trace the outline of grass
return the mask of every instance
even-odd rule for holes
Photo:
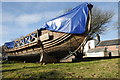
[[[48,78],[63,78],[61,79],[66,78],[75,78],[73,79],[82,78],[119,78],[118,67],[118,62],[119,58],[113,58],[115,59],[110,59],[100,60],[84,62],[72,63],[57,63],[53,64],[41,65],[38,63],[26,63],[10,61],[3,61],[2,68],[2,74],[3,74],[2,78],[5,79],[17,79],[15,80],[22,79],[26,79],[28,80],[34,78],[34,80],[37,79],[43,79],[41,80]]]

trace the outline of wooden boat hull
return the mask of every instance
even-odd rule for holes
[[[38,61],[47,63],[50,62],[58,62],[62,59],[70,54],[70,52],[72,52],[76,50],[83,41],[85,37],[85,34],[80,35],[76,34],[70,34],[57,32],[53,32],[48,30],[44,30],[40,32],[42,32],[42,34],[50,33],[49,34],[52,32],[53,39],[52,37],[51,41],[50,39],[44,41],[44,40],[38,43],[38,42],[32,43],[35,45],[30,46],[31,44],[28,45],[31,47],[28,47],[24,48],[25,46],[22,47],[18,49],[14,49],[10,51],[9,49],[8,53],[7,51],[9,60],[14,60],[29,61],[38,62]]]

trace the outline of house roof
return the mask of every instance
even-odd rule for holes
[[[101,52],[105,52],[106,50],[106,48],[92,48],[94,49],[90,49],[86,52],[88,53],[92,53]]]
[[[113,40],[101,41],[99,45],[97,46],[105,46],[116,45],[120,45],[120,39],[117,39]]]

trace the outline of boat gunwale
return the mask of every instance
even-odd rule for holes
[[[36,41],[36,42],[31,42],[31,43],[25,44],[25,46],[19,46],[19,47],[16,47],[12,49],[7,49],[6,52],[15,52],[15,51],[18,51],[22,49],[29,48],[29,47],[35,46],[35,45],[39,45],[37,44],[38,42]],[[51,42],[54,42],[54,41],[56,42],[57,41],[61,40],[61,38],[63,38],[69,35],[69,34],[64,33],[64,34],[57,38],[57,39],[54,39],[50,41],[47,41],[47,42],[43,42],[43,46],[45,46],[45,45],[50,45],[51,44]],[[54,44],[52,43],[52,44]],[[49,43],[50,43],[50,44]],[[32,45],[32,46],[31,46]]]

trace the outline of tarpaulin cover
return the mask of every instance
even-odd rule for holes
[[[16,43],[19,43],[15,45],[15,47],[21,46],[24,45],[23,43],[27,44],[26,43],[31,43],[29,42],[30,40],[34,39],[30,36],[25,37],[26,39],[20,39],[20,42],[19,41],[16,41]],[[14,48],[14,44],[15,44],[15,42],[14,41],[11,41],[11,42],[7,42],[4,45],[7,46],[7,48]],[[36,35],[35,33],[31,34],[33,36],[35,37]],[[20,43],[20,42],[23,42],[23,43]],[[29,40],[29,41],[28,41]]]
[[[84,3],[74,8],[70,11],[67,13],[58,17],[48,21],[49,22],[46,22],[42,28],[44,28],[48,30],[59,32],[71,33],[76,34],[81,34],[85,32],[86,28],[87,19],[88,13],[88,6],[87,8],[88,3]]]
[[[10,42],[8,42],[3,45],[7,46],[9,48],[13,48],[14,46],[14,41]]]

